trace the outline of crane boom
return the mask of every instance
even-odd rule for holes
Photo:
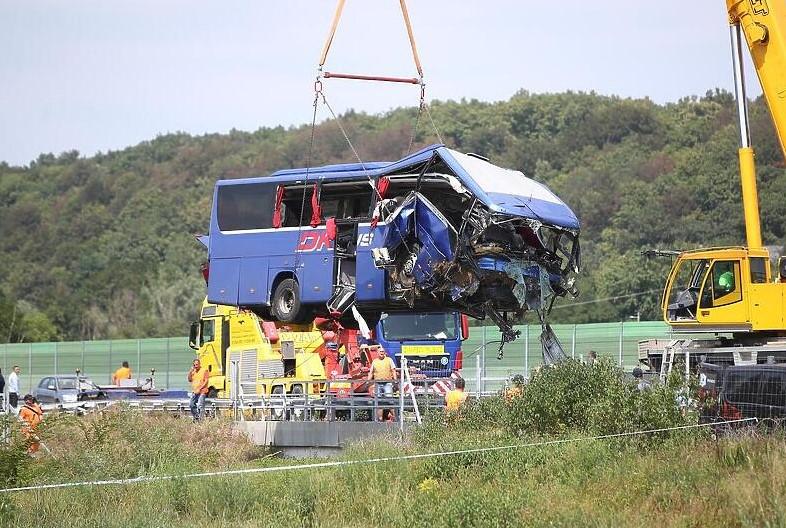
[[[771,113],[781,147],[786,158],[786,3],[781,0],[726,0],[730,24],[739,26],[744,34],[768,106]]]

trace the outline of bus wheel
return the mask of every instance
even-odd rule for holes
[[[206,396],[208,398],[217,398],[218,394],[218,392],[216,388],[212,387],[210,387]]]
[[[304,316],[304,310],[301,303],[298,283],[293,279],[284,279],[277,287],[274,293],[272,303],[272,312],[274,317],[280,322],[291,323],[299,322]]]

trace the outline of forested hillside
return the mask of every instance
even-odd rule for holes
[[[121,151],[84,158],[77,151],[42,155],[27,167],[0,166],[0,341],[183,335],[206,290],[198,271],[205,252],[191,235],[207,231],[213,182],[217,179],[266,174],[278,169],[306,165],[309,150],[310,126],[199,136],[169,134]],[[644,259],[639,253],[644,247],[673,248],[744,243],[744,234],[736,158],[737,136],[734,97],[721,91],[667,105],[581,93],[537,94],[521,92],[501,103],[470,101],[433,103],[432,114],[445,142],[456,149],[483,154],[499,165],[517,168],[547,184],[577,212],[582,224],[583,271],[577,307],[565,301],[553,313],[556,321],[584,322],[626,319],[640,310],[642,318],[657,318],[656,306],[669,261]],[[759,99],[751,107],[752,132],[757,152],[764,243],[782,245],[786,230],[786,172],[765,104]],[[412,107],[377,116],[349,112],[342,119],[363,160],[394,160],[402,156],[408,145],[415,114]],[[353,161],[353,155],[335,123],[328,120],[316,129],[312,164]],[[421,121],[415,147],[437,142]],[[625,297],[595,304],[585,301],[618,296]]]

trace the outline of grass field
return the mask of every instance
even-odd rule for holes
[[[99,384],[111,382],[111,374],[124,360],[129,361],[136,375],[148,376],[151,368],[156,368],[156,382],[159,387],[182,388],[187,386],[185,378],[195,353],[187,346],[187,337],[174,337],[157,339],[7,344],[0,345],[0,364],[6,376],[14,364],[22,368],[21,390],[28,393],[42,377],[57,373],[70,374],[78,368]],[[496,360],[499,336],[496,327],[471,327],[470,337],[463,346],[465,357],[463,376],[467,379],[469,390],[474,390],[478,357],[484,358],[484,376],[498,380],[486,382],[486,389],[496,390],[504,384],[500,380],[533,368],[541,363],[540,326],[518,326],[523,335],[516,341],[505,346],[505,358],[501,361]],[[554,327],[567,353],[584,358],[589,350],[594,349],[601,355],[619,360],[621,323],[603,323],[599,324],[575,325],[575,347],[574,342],[574,325],[558,325]],[[622,327],[623,362],[630,370],[637,362],[637,344],[640,339],[665,336],[667,331],[665,324],[658,322],[630,323]]]
[[[404,526],[498,527],[509,526],[781,526],[786,523],[786,437],[743,432],[714,441],[707,430],[694,429],[616,439],[588,439],[591,435],[692,423],[693,415],[684,416],[673,406],[674,385],[659,386],[642,394],[626,383],[610,363],[592,368],[573,363],[540,371],[518,399],[492,398],[468,405],[459,416],[433,415],[407,439],[379,438],[351,446],[340,458],[345,460],[573,438],[574,442],[424,459],[241,476],[175,480],[153,483],[0,494],[0,526],[19,527],[50,526],[82,528],[88,526],[149,527],[172,526]],[[4,486],[153,475],[179,475],[199,471],[292,464],[291,460],[272,458],[232,432],[228,422],[217,420],[194,425],[186,420],[120,409],[87,417],[50,417],[41,433],[53,453],[33,459],[24,456],[20,436],[0,449],[0,480]],[[578,388],[566,394],[565,387]]]

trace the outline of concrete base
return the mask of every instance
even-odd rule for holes
[[[338,453],[347,443],[377,437],[399,438],[399,423],[349,422],[300,422],[278,421],[245,421],[234,424],[236,429],[245,433],[255,445],[275,447],[282,450],[286,456],[328,456]]]

